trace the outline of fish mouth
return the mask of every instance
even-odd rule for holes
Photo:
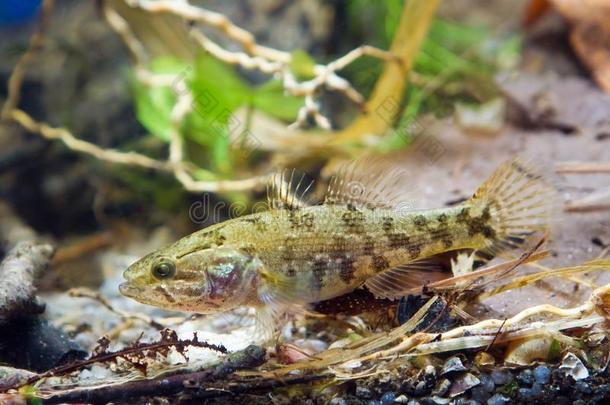
[[[119,284],[119,292],[123,295],[130,298],[136,299],[139,297],[143,290],[141,287],[135,286],[132,283],[126,282]]]

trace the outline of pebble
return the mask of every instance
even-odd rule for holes
[[[444,375],[457,372],[465,371],[467,370],[465,366],[463,364],[460,358],[456,356],[453,356],[446,360],[443,366],[441,373],[441,375]]]
[[[470,373],[465,373],[465,374],[454,380],[451,386],[449,393],[450,397],[455,397],[467,391],[476,386],[480,385],[480,381],[477,377]]]
[[[409,398],[404,395],[399,395],[399,396],[395,398],[394,403],[406,404],[414,401],[409,401]]]
[[[501,394],[496,394],[487,400],[487,405],[505,405],[510,403],[510,399]]]
[[[533,374],[535,379],[537,383],[542,384],[546,384],[550,383],[551,379],[551,372],[550,368],[546,366],[540,365],[541,366],[537,366],[533,371]]]
[[[382,405],[381,401],[377,400],[369,400],[367,403],[367,405]]]
[[[425,381],[419,381],[415,387],[414,391],[414,395],[419,396],[424,395],[430,391],[428,387],[427,386]]]
[[[456,405],[480,405],[480,404],[477,400],[467,399],[461,398],[456,400],[451,404]]]
[[[586,395],[590,395],[593,391],[589,384],[583,381],[577,381],[575,384],[576,391]]]
[[[537,398],[541,396],[543,392],[542,385],[536,383],[535,382],[531,388],[520,388],[519,391],[519,397],[524,400],[532,400]]]
[[[536,397],[535,396],[530,388],[519,388],[518,391],[519,398],[526,401],[532,400]]]
[[[485,403],[490,397],[491,393],[487,391],[481,386],[476,386],[478,387],[474,387],[471,391],[471,395],[472,399],[481,403]]]
[[[481,374],[479,377],[481,384],[481,388],[490,393],[494,391],[495,385],[495,384],[492,378],[487,374]]]
[[[427,365],[424,369],[424,375],[427,377],[435,377],[436,375],[436,369],[435,367],[431,365]]]
[[[536,396],[538,396],[542,395],[543,391],[543,385],[542,385],[538,383],[534,383],[531,389],[533,394]]]
[[[571,376],[575,380],[580,380],[585,379],[589,377],[589,372],[587,368],[577,356],[572,353],[567,353],[563,358],[559,368],[562,371],[567,375]]]
[[[522,371],[517,375],[517,380],[521,385],[530,386],[534,383],[535,379],[532,370],[528,369],[526,369]]]
[[[357,386],[356,389],[355,394],[358,398],[367,399],[371,399],[373,395],[371,390],[367,387]]]
[[[448,392],[451,385],[451,382],[447,379],[446,378],[440,381],[440,382],[432,392],[432,395],[437,395],[435,396],[443,397]]]
[[[496,385],[505,385],[512,381],[514,376],[509,372],[511,371],[498,369],[491,372],[491,378]]]
[[[340,397],[335,397],[330,400],[330,405],[347,405],[347,401],[344,398]]]
[[[604,384],[596,387],[596,393],[606,395],[610,394],[610,384]]]
[[[496,385],[503,385],[507,384],[512,380],[512,376],[510,372],[507,370],[503,370],[497,369],[492,371],[491,376],[491,377],[493,381]]]
[[[393,404],[396,398],[396,396],[394,392],[386,392],[381,396],[380,401],[382,405],[388,405]]]

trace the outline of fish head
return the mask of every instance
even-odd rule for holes
[[[254,291],[257,270],[262,265],[258,258],[237,248],[225,247],[214,247],[195,251],[179,255],[173,254],[171,248],[152,253],[132,264],[123,274],[126,281],[120,285],[119,289],[122,294],[142,303],[167,309],[203,313],[214,313],[226,311],[247,304]]]

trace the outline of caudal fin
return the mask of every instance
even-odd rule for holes
[[[548,230],[552,215],[552,209],[555,198],[554,188],[532,167],[518,158],[504,163],[486,180],[476,192],[470,201],[471,206],[481,211],[489,213],[489,223],[493,231],[489,237],[489,246],[478,253],[481,258],[488,259],[505,250],[521,247],[531,237],[537,234],[541,235]]]

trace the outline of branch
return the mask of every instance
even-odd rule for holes
[[[565,162],[557,165],[556,172],[562,174],[573,174],[580,173],[585,174],[606,173],[606,174],[610,173],[610,162]]]
[[[0,264],[0,322],[14,317],[18,317],[33,313],[40,313],[44,307],[39,303],[35,294],[36,290],[34,282],[38,275],[49,265],[54,249],[49,245],[36,245],[30,242],[21,242],[14,247]]]
[[[157,378],[132,381],[122,384],[118,384],[93,388],[87,390],[77,389],[58,392],[41,393],[40,396],[45,398],[46,404],[82,402],[87,403],[104,403],[120,401],[122,402],[137,397],[157,395],[171,396],[184,392],[198,398],[213,397],[232,394],[232,392],[222,388],[213,388],[209,384],[215,382],[221,386],[226,384],[227,377],[238,370],[257,367],[265,361],[265,350],[257,346],[250,345],[245,349],[227,356],[217,365],[200,371],[166,375]],[[258,382],[254,381],[243,382],[242,389]],[[237,387],[234,392],[240,392]],[[283,381],[274,381],[281,384]],[[290,384],[290,378],[286,384]]]
[[[224,354],[228,353],[226,348],[203,341],[199,341],[195,331],[192,339],[178,339],[176,332],[169,329],[160,330],[161,337],[159,341],[144,343],[139,342],[139,339],[130,346],[116,351],[107,351],[110,341],[105,337],[100,338],[96,347],[93,351],[93,355],[87,359],[77,361],[64,365],[53,368],[43,373],[34,375],[18,385],[10,388],[13,389],[18,389],[26,385],[31,385],[41,380],[46,378],[65,375],[82,369],[95,363],[105,363],[116,362],[120,357],[139,370],[145,373],[147,368],[147,359],[153,358],[158,354],[166,358],[171,348],[175,348],[182,356],[186,358],[185,350],[190,346],[209,349]]]

